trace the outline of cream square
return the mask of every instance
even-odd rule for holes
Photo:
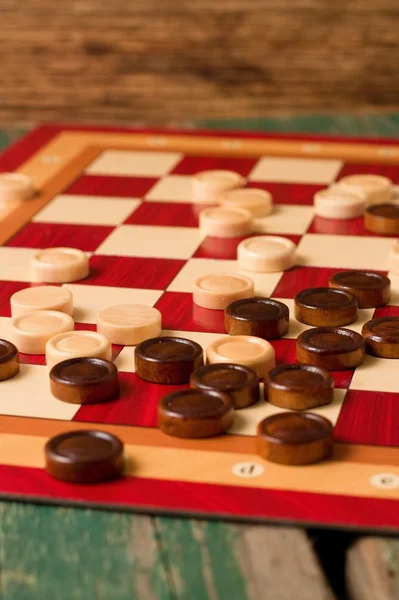
[[[38,418],[56,419],[68,421],[72,420],[79,409],[79,405],[63,402],[56,399],[50,392],[49,379],[49,373],[46,366],[20,364],[20,373],[11,379],[1,382],[0,391],[0,414],[18,416]]]
[[[73,284],[64,284],[63,286],[72,292],[74,304],[74,321],[82,323],[97,323],[97,318],[98,312],[104,309],[115,305],[128,304],[143,304],[153,306],[158,300],[164,291],[156,290],[136,289],[102,286],[97,286]]]
[[[304,324],[298,321],[295,317],[295,306],[294,299],[278,298],[274,298],[287,306],[290,312],[290,323],[289,332],[283,337],[291,339],[295,339],[304,331],[313,327],[313,326]],[[346,326],[344,326],[359,333],[360,333],[365,322],[366,322],[372,318],[374,313],[374,308],[371,309],[359,309],[357,321]]]
[[[343,165],[342,161],[333,159],[277,157],[267,156],[259,160],[249,175],[249,180],[253,181],[291,183],[320,184],[328,185],[335,180]]]
[[[192,177],[188,176],[174,175],[169,175],[158,180],[144,198],[148,201],[165,202],[188,203],[192,202]]]
[[[135,347],[129,347],[125,346],[118,355],[114,362],[114,363],[120,372],[128,372],[135,373],[135,360],[134,355]]]
[[[30,282],[31,278],[30,265],[30,258],[38,251],[36,249],[5,247],[0,247],[0,280],[24,282]]]
[[[306,232],[312,221],[314,216],[314,211],[312,206],[282,205],[274,205],[272,213],[268,216],[260,218],[254,220],[253,224],[255,233],[262,233],[302,235]]]
[[[389,278],[391,282],[391,300],[389,304],[392,305],[398,306],[399,304],[399,274],[397,274],[392,271],[388,272],[388,278]]]
[[[202,346],[205,358],[206,349],[210,343],[221,336],[221,334],[216,334],[200,332],[191,332],[176,330],[162,330],[161,335],[162,336],[182,337],[196,342]],[[135,373],[134,347],[124,347],[115,360],[115,364],[120,371]]]
[[[350,384],[350,389],[371,391],[388,392],[399,392],[398,375],[398,362],[393,359],[386,359],[374,357],[366,355],[363,364],[356,368]]]
[[[283,412],[281,408],[274,406],[262,400],[256,404],[243,410],[235,411],[234,422],[232,427],[228,433],[250,436],[255,436],[258,423],[264,419],[275,414]],[[321,415],[328,419],[335,425],[338,419],[347,390],[343,389],[335,389],[332,403],[328,405],[310,410],[309,412]],[[261,398],[263,395],[263,384],[261,384]]]
[[[201,276],[209,274],[241,274],[246,276],[253,280],[255,285],[255,295],[270,296],[282,276],[283,272],[271,273],[256,273],[243,270],[238,265],[237,261],[193,258],[186,263],[169,286],[167,291],[184,292],[192,292],[194,280]]]
[[[86,170],[87,174],[125,176],[152,177],[158,177],[166,174],[171,171],[182,158],[182,154],[174,152],[148,151],[112,150],[108,150],[101,153],[97,159],[93,161]]]
[[[78,195],[68,195],[66,194],[57,196],[34,217],[33,221],[45,222],[75,224],[102,225],[119,225],[141,204],[141,200],[130,198],[105,197]]]
[[[356,269],[383,270],[387,270],[389,250],[396,244],[396,240],[391,238],[354,236],[326,235],[321,234],[305,234],[298,245],[297,252],[297,264],[308,266]]]
[[[198,229],[179,227],[144,226],[136,225],[123,225],[111,233],[96,251],[96,254],[144,257],[180,259],[189,259],[200,244],[202,237]]]

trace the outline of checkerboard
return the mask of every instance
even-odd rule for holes
[[[192,282],[196,277],[215,272],[240,273],[235,256],[240,239],[203,238],[198,228],[198,212],[205,208],[191,203],[191,175],[206,169],[230,169],[245,177],[249,186],[271,191],[275,206],[271,216],[255,220],[255,234],[282,235],[297,244],[297,266],[287,272],[247,274],[254,280],[256,294],[282,300],[293,314],[293,296],[303,288],[328,285],[330,274],[346,268],[373,269],[389,275],[392,282],[392,305],[377,309],[363,309],[351,328],[360,332],[363,324],[374,316],[399,315],[399,276],[387,272],[388,253],[397,239],[376,236],[364,230],[362,218],[345,221],[326,220],[313,215],[313,194],[347,174],[378,173],[399,184],[399,146],[387,141],[183,131],[120,130],[42,126],[1,156],[0,171],[16,170],[32,177],[39,191],[34,200],[0,212],[0,337],[7,339],[10,325],[10,295],[30,285],[29,260],[36,249],[63,246],[77,247],[90,255],[90,277],[77,283],[65,284],[74,296],[76,329],[94,329],[99,310],[115,304],[141,303],[157,307],[163,315],[163,335],[176,334],[196,341],[204,347],[224,333],[223,312],[200,308],[192,303]],[[51,395],[44,356],[21,355],[21,374],[0,384],[0,494],[7,497],[65,503],[81,503],[150,512],[187,514],[234,519],[243,519],[389,531],[398,531],[399,467],[399,387],[396,361],[368,357],[358,369],[334,373],[335,387],[333,404],[314,410],[333,421],[335,448],[331,461],[305,467],[287,467],[264,462],[254,451],[254,435],[258,421],[280,410],[263,401],[237,413],[229,435],[207,440],[181,440],[168,437],[157,429],[156,410],[160,397],[183,386],[153,385],[135,376],[134,348],[113,346],[113,358],[120,372],[121,396],[108,403],[80,406],[60,402]],[[104,484],[75,485],[54,481],[44,470],[43,446],[49,437],[63,431],[90,427],[105,429],[124,439],[127,457],[124,478]],[[278,364],[295,362],[295,338],[307,327],[291,318],[289,334],[273,343]]]

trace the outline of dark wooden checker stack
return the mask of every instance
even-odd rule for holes
[[[97,285],[160,291],[156,305],[164,315],[164,330],[223,334],[222,314],[193,308],[190,292],[165,291],[190,258],[234,260],[239,239],[223,242],[210,238],[205,239],[185,255],[167,258],[102,254],[97,249],[120,226],[55,223],[30,219],[59,193],[75,196],[142,198],[154,187],[160,177],[97,175],[82,172],[105,150],[141,150],[181,152],[180,157],[166,176],[188,176],[207,168],[230,168],[247,177],[263,155],[308,159],[343,159],[345,165],[335,173],[335,177],[357,172],[378,172],[398,181],[396,148],[385,142],[360,143],[355,141],[253,136],[221,135],[178,132],[129,132],[70,129],[60,130],[49,127],[33,132],[27,140],[3,157],[0,167],[4,171],[18,168],[36,178],[40,192],[36,198],[5,218],[0,227],[0,238],[7,248],[37,248],[70,244],[92,253],[91,263],[92,275],[81,284],[87,287]],[[325,495],[304,489],[291,490],[283,495],[276,489],[262,489],[236,482],[222,486],[200,481],[181,481],[178,488],[190,490],[192,495],[180,494],[172,480],[160,478],[131,477],[83,492],[53,484],[46,496],[72,502],[82,499],[102,505],[118,505],[122,499],[126,507],[238,518],[313,523],[331,526],[363,526],[371,529],[383,527],[395,528],[397,516],[391,507],[392,500],[366,496]],[[87,428],[87,423],[97,423],[107,430],[121,435],[124,442],[158,458],[164,450],[175,447],[175,443],[156,429],[156,405],[163,394],[176,390],[175,386],[163,387],[143,382],[133,372],[121,372],[122,396],[111,403],[81,406],[73,416],[73,428]],[[373,417],[377,404],[395,405],[395,393],[376,393],[349,389],[333,435],[337,443],[334,458],[350,469],[352,464],[398,465],[393,446],[398,444],[398,415],[389,410],[381,414],[381,423],[375,429]],[[143,202],[123,220],[128,226],[183,227],[194,232],[197,225],[197,211],[187,202]],[[334,268],[301,266],[284,273],[270,294],[274,297],[293,299],[296,293],[305,287],[326,286]],[[326,184],[272,183],[251,178],[250,185],[272,190],[277,205],[311,206],[314,192]],[[305,235],[338,235],[342,243],[349,234],[361,239],[368,235],[359,219],[349,222],[323,221],[314,217],[300,234],[277,231],[299,244]],[[1,416],[0,429],[15,435],[49,436],[65,430],[66,421]],[[232,435],[225,438],[198,442],[178,441],[181,452],[194,450],[207,453],[253,454],[251,437]],[[37,469],[33,486],[27,489],[22,478],[13,477],[11,472],[31,472],[30,464],[9,468],[0,466],[5,494],[42,496],[48,476]],[[295,339],[290,338],[274,341],[278,363],[294,361]],[[13,292],[26,286],[28,282],[8,280],[4,285],[0,313],[7,318],[9,297]],[[336,387],[344,390],[349,388],[353,371],[334,373]],[[22,357],[21,364],[43,365],[43,357]],[[91,324],[78,323],[77,328],[94,328]],[[259,506],[264,506],[267,497],[267,515]],[[122,349],[116,346],[114,352],[116,358]],[[378,310],[395,311],[395,307],[389,308]],[[334,511],[330,508],[334,497]]]

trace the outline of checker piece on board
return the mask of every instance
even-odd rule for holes
[[[146,340],[139,344],[135,349],[135,358],[136,374],[143,379],[155,383],[175,384],[182,383],[188,383],[190,377],[192,373],[203,365],[203,351],[200,345],[193,341],[188,339],[177,337],[168,337],[158,337]]]
[[[108,480],[116,477],[121,474],[124,462],[123,443],[115,436],[107,432],[92,430],[77,430],[60,434],[50,439],[45,445],[45,459],[47,472],[56,479],[67,482],[80,483],[94,483]]]
[[[242,269],[249,271],[265,273],[270,272],[276,272],[288,270],[295,265],[296,257],[296,245],[290,240],[286,238],[277,236],[256,236],[243,240],[238,246],[237,251],[238,263]]]
[[[192,180],[192,196],[193,202],[206,203],[213,203],[218,202],[225,191],[240,188],[245,185],[245,180],[242,176],[235,172],[226,170],[208,170],[194,174]]]
[[[34,311],[12,318],[10,336],[11,339],[19,349],[20,352],[27,354],[44,354],[46,349],[47,342],[56,335],[66,332],[74,330],[74,322],[71,316],[65,313],[57,311],[42,310],[44,311]]]
[[[220,205],[229,208],[239,208],[248,210],[252,214],[253,218],[257,218],[266,216],[270,214],[272,210],[272,196],[269,191],[255,188],[243,188],[225,192],[220,199]]]
[[[253,218],[251,213],[247,210],[238,208],[220,207],[211,207],[200,212],[199,217],[199,225],[201,233],[206,236],[221,238],[233,238],[247,235],[252,232],[252,226]]]
[[[382,274],[370,271],[349,270],[336,273],[330,277],[329,286],[335,288],[344,290],[356,296],[359,308],[369,308],[378,307],[389,303],[391,296],[391,283],[389,278]]]
[[[329,372],[325,369],[311,365],[301,364],[287,364],[278,366],[268,372],[268,376],[265,382],[265,398],[272,404],[281,408],[293,410],[307,410],[331,403],[333,398],[334,382],[333,378]]]
[[[206,391],[219,391],[229,395],[233,403],[235,409],[245,408],[258,402],[260,397],[259,380],[254,370],[242,365],[226,363],[206,365],[194,372],[190,378],[190,383],[191,387]]]
[[[112,347],[110,341],[104,336],[96,332],[80,330],[78,331],[71,331],[59,334],[51,338],[46,345],[46,363],[49,369],[58,363],[68,359],[84,357],[100,358],[108,360],[112,359]]]
[[[269,340],[276,339],[281,337],[288,333],[289,327],[289,310],[286,305],[278,301],[269,298],[257,297],[252,297],[231,303],[225,310],[225,331],[231,335],[244,335],[253,336]]]
[[[13,294],[10,299],[12,317],[16,317],[32,311],[45,310],[50,310],[63,312],[71,316],[73,315],[73,299],[72,294],[67,288],[49,285],[43,286],[27,287]]]
[[[217,363],[233,363],[238,364],[252,368],[257,374],[259,378],[265,378],[269,370],[275,366],[275,352],[273,346],[267,341],[261,338],[241,335],[243,336],[225,336],[218,338],[209,344],[206,351],[207,361],[212,364]]]
[[[4,381],[13,377],[18,373],[20,368],[18,350],[16,346],[8,340],[0,339],[0,381]]]
[[[372,174],[356,174],[342,177],[338,182],[338,184],[342,189],[365,197],[367,204],[379,204],[387,202],[391,199],[392,193],[392,181],[384,176]]]
[[[193,286],[193,303],[206,309],[223,310],[231,303],[239,299],[251,297],[254,292],[254,284],[252,279],[241,275],[219,274],[210,274],[199,277],[195,280]]]
[[[9,172],[11,173],[0,173],[0,205],[5,205],[27,200],[33,197],[35,193],[33,182],[31,178],[21,173]]]
[[[362,334],[366,341],[366,352],[378,357],[390,359],[395,359],[399,358],[399,317],[391,316],[387,316],[373,319],[365,323],[362,329]]]
[[[381,204],[369,206],[364,213],[364,225],[367,230],[382,235],[399,235],[399,204],[390,203],[388,204]]]
[[[301,322],[309,325],[326,327],[347,325],[355,321],[358,315],[358,302],[356,297],[349,292],[342,290],[329,287],[321,287],[319,288],[310,288],[300,291],[295,297],[294,302],[296,319]]]
[[[111,362],[103,359],[86,357],[70,359],[56,364],[50,371],[50,389],[52,394],[58,399],[68,403],[77,404],[92,404],[107,401],[118,395],[119,391],[119,382],[118,371],[115,365]]]
[[[333,327],[320,327],[306,330],[298,336],[296,343],[296,357],[299,363],[310,364],[330,370],[341,370],[352,369],[360,365],[364,361],[365,347],[365,339],[358,333],[349,329]]]
[[[58,248],[51,248],[38,251],[31,259],[31,263],[32,280],[50,283],[63,283],[79,281],[85,278],[89,275],[89,262],[87,254],[81,250],[67,247],[60,247]]]
[[[109,307],[99,312],[97,323],[97,331],[109,339],[111,343],[122,345],[136,345],[147,339],[159,336],[161,332],[161,324],[162,316],[159,310],[153,307],[144,305],[135,305],[120,305]]]
[[[314,197],[314,204],[315,214],[320,217],[327,219],[332,219],[343,220],[350,219],[362,216],[366,207],[366,198],[346,191],[339,186],[335,185],[326,189],[318,191]]]
[[[158,403],[158,425],[163,432],[174,437],[189,438],[202,438],[218,436],[228,431],[234,420],[234,411],[232,401],[228,394],[218,391],[205,391],[197,389],[189,389],[168,394]]]
[[[268,461],[287,465],[305,465],[323,461],[331,455],[333,445],[332,438],[333,427],[330,421],[319,415],[311,413],[299,413],[285,412],[270,416],[259,423],[257,431],[256,444],[256,450],[259,455]]]

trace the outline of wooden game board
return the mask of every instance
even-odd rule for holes
[[[197,224],[198,207],[190,205],[190,176],[207,168],[229,168],[247,177],[250,185],[272,191],[276,209],[260,229],[265,233],[284,235],[298,244],[298,266],[285,273],[255,274],[256,293],[280,299],[292,309],[294,294],[306,287],[326,284],[331,273],[344,268],[368,268],[387,273],[387,255],[395,240],[366,233],[361,219],[338,222],[313,217],[313,194],[343,175],[368,172],[386,175],[399,184],[399,145],[389,141],[290,136],[200,133],[193,131],[130,131],[41,126],[0,157],[0,171],[16,170],[31,176],[40,191],[36,198],[0,215],[0,336],[6,339],[10,320],[9,299],[14,292],[29,285],[29,259],[36,248],[70,245],[91,254],[91,276],[82,282],[66,285],[74,294],[76,329],[95,329],[97,310],[115,304],[135,302],[154,305],[162,311],[164,332],[176,332],[205,346],[224,332],[222,313],[193,306],[190,290],[195,277],[212,271],[235,272],[237,240],[201,239]],[[335,450],[331,461],[305,467],[281,466],[263,461],[254,452],[254,434],[257,421],[279,410],[264,402],[236,413],[236,422],[229,436],[204,440],[184,440],[168,437],[156,428],[156,402],[169,391],[183,387],[149,384],[134,375],[133,348],[113,347],[122,385],[121,397],[109,403],[80,407],[60,402],[51,396],[44,356],[21,355],[21,374],[0,384],[0,496],[48,502],[84,504],[158,513],[172,513],[397,532],[399,528],[399,393],[398,362],[368,357],[358,370],[334,373],[336,387],[333,405],[315,410],[334,422]],[[123,438],[127,455],[125,477],[106,484],[74,485],[54,481],[43,469],[43,447],[49,436],[67,430],[94,426]],[[390,273],[393,289],[392,305],[378,309],[363,309],[353,328],[359,332],[363,323],[374,316],[399,315],[399,277]],[[292,319],[289,335],[273,343],[278,363],[295,361],[295,338],[305,327]]]

